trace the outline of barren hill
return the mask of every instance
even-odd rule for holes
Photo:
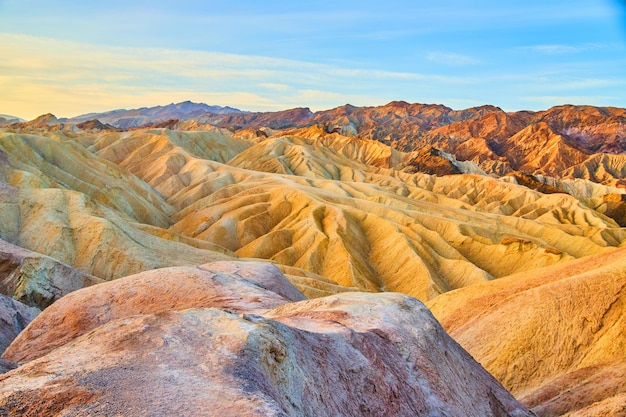
[[[476,285],[439,296],[428,304],[447,331],[514,394],[540,415],[610,415],[622,415],[626,406],[626,339],[623,331],[626,325],[625,303],[626,299],[626,249],[620,249],[584,258],[556,267],[548,267]]]
[[[623,406],[624,393],[618,388],[591,389],[600,380],[623,382],[618,376],[624,367],[623,342],[616,329],[623,328],[622,278],[626,215],[624,109],[564,106],[540,112],[507,113],[491,105],[458,111],[445,107],[394,102],[378,107],[345,106],[324,112],[296,109],[278,113],[193,114],[191,107],[187,120],[165,121],[164,127],[113,129],[102,120],[77,124],[49,115],[0,129],[0,293],[17,300],[5,303],[7,319],[25,317],[6,333],[9,340],[36,314],[22,303],[45,310],[8,350],[6,360],[29,361],[0,380],[0,405],[11,408],[19,401],[12,393],[48,366],[61,366],[60,381],[41,379],[27,401],[58,396],[111,411],[106,394],[86,394],[103,369],[90,368],[81,349],[106,349],[103,370],[120,358],[106,340],[122,341],[136,336],[157,342],[152,347],[127,346],[126,354],[144,357],[158,351],[180,366],[199,357],[180,355],[157,340],[159,331],[178,336],[179,326],[191,326],[193,341],[208,329],[228,333],[222,325],[261,340],[279,332],[276,343],[298,340],[297,349],[287,355],[302,374],[316,374],[315,384],[326,384],[330,369],[320,376],[302,352],[318,351],[330,337],[345,356],[321,356],[337,366],[339,379],[352,372],[338,363],[366,354],[346,345],[358,332],[362,344],[380,337],[380,355],[415,360],[406,350],[389,351],[416,341],[403,323],[434,328],[416,300],[378,293],[395,291],[428,303],[449,333],[509,390],[540,415],[599,415]],[[464,353],[453,353],[456,365],[468,371],[465,389],[479,392],[477,402],[458,399],[478,415],[508,415],[519,405],[501,394],[490,395],[501,389],[481,377]],[[299,398],[265,368],[254,368],[255,391],[267,409],[321,407],[319,401]],[[186,375],[182,388],[192,380],[219,381],[232,392],[241,375]],[[367,357],[378,367],[413,380],[410,390],[422,385],[413,372],[375,357]],[[220,284],[198,284],[199,264],[221,265]],[[399,319],[385,328],[361,328],[367,310]],[[397,404],[404,410],[427,409],[430,400],[444,404],[453,394],[437,384],[436,401],[426,395],[420,405]],[[310,300],[278,307],[296,300],[271,286],[286,280]],[[230,287],[224,283],[251,278],[232,271],[249,265],[253,274],[275,278]],[[272,325],[232,316],[231,309],[259,314]],[[374,393],[366,402],[370,410],[389,410]],[[158,388],[131,378],[124,383],[147,391]],[[428,367],[429,372],[451,378],[450,367]],[[419,319],[394,311],[408,302]],[[194,281],[176,297],[176,279]],[[430,340],[431,344],[444,344],[448,353],[457,349],[451,341]],[[151,375],[163,374],[146,362],[141,369]],[[263,358],[245,356],[238,363],[256,363]],[[76,380],[74,367],[92,376]],[[337,322],[348,336],[337,339]],[[367,375],[358,389],[369,389]],[[236,340],[233,348],[249,349]],[[0,363],[6,370],[18,364]],[[201,295],[218,291],[213,298]]]
[[[456,111],[441,105],[413,104],[396,101],[382,106],[368,107],[343,106],[333,109],[312,113],[306,109],[294,109],[289,111],[213,117],[203,120],[235,130],[266,127],[284,130],[319,125],[327,132],[336,132],[345,136],[378,141],[404,152],[428,150],[432,148],[449,154],[459,161],[471,161],[488,174],[503,175],[517,170],[529,175],[557,175],[563,178],[582,178],[609,185],[623,186],[622,155],[626,149],[626,109],[565,105],[538,112],[506,112],[494,106],[483,106]]]
[[[624,242],[625,233],[597,200],[564,194],[544,194],[516,184],[482,175],[435,176],[398,170],[408,156],[376,141],[360,140],[313,128],[283,137],[279,134],[260,141],[250,141],[223,130],[188,132],[164,130],[139,130],[130,132],[52,133],[40,136],[4,132],[1,145],[8,163],[4,178],[14,190],[14,208],[3,212],[20,219],[18,229],[0,236],[11,242],[53,257],[105,280],[160,266],[188,264],[235,256],[266,259],[331,279],[338,284],[373,291],[400,291],[426,300],[451,289],[600,252]],[[394,257],[387,255],[394,247]]]

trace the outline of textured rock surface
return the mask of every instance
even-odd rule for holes
[[[403,292],[425,300],[435,298],[433,307],[452,333],[511,390],[542,415],[599,415],[623,412],[624,398],[623,319],[623,264],[609,251],[626,243],[625,153],[625,109],[564,106],[541,112],[506,113],[490,105],[456,112],[446,107],[393,102],[385,106],[362,108],[347,106],[314,114],[306,108],[271,114],[202,115],[194,120],[166,120],[158,127],[117,132],[95,122],[78,127],[49,115],[0,131],[0,269],[5,293],[43,307],[66,292],[91,283],[85,276],[109,280],[159,267],[197,265],[240,257],[270,259],[308,298],[358,290]],[[354,323],[345,318],[373,300],[357,293],[330,299],[339,310],[312,301],[286,306],[294,294],[267,292],[225,263],[218,270],[190,267],[172,270],[169,282],[160,270],[140,275],[141,287],[126,279],[97,291],[91,287],[68,303],[57,301],[18,338],[6,357],[31,362],[10,373],[5,380],[21,381],[5,392],[6,406],[22,415],[16,390],[25,391],[30,414],[37,415],[94,401],[114,414],[124,410],[114,403],[114,394],[124,398],[123,386],[113,394],[97,389],[133,369],[132,362],[157,357],[151,351],[167,352],[157,372],[155,363],[143,364],[127,382],[160,393],[159,374],[171,399],[188,384],[186,363],[204,363],[192,352],[173,352],[187,340],[199,341],[213,329],[233,346],[218,362],[226,364],[241,352],[254,359],[253,349],[264,349],[262,329],[271,329],[270,345],[293,344],[288,369],[226,366],[224,389],[242,401],[259,404],[267,410],[322,409],[332,414],[328,388],[323,388],[325,405],[277,383],[292,371],[335,386],[357,379],[361,393],[381,395],[392,391],[368,392],[366,368],[317,371],[298,350],[336,364],[326,346],[336,346],[342,362],[360,363],[362,354],[372,369],[392,369],[387,387],[397,387],[394,378],[411,378],[411,371],[382,363],[384,355],[406,362],[402,342],[390,348],[358,323],[369,323],[363,312]],[[462,395],[457,406],[470,394],[484,401],[486,392],[467,379],[460,383],[447,371],[436,369]],[[105,358],[93,379],[67,374],[70,364],[90,376],[88,358],[99,358],[101,348]],[[393,414],[394,408],[378,408],[377,401],[364,399],[364,408]],[[411,394],[425,408],[430,399],[424,392]],[[183,103],[160,110],[186,112],[192,107]],[[244,335],[241,341],[221,326],[225,323]],[[373,296],[379,313],[386,296]],[[498,394],[488,410],[498,415]],[[135,336],[145,342],[146,350],[132,343]],[[431,366],[410,358],[410,366]],[[2,370],[15,366],[11,361],[0,363]],[[236,287],[223,286],[233,275]],[[368,356],[369,342],[379,349]],[[449,403],[451,392],[438,390]],[[20,295],[26,281],[33,286]],[[229,130],[205,124],[222,123]],[[168,374],[168,360],[176,364]],[[246,311],[241,317],[228,311]]]
[[[329,132],[338,132],[346,136],[378,141],[390,145],[399,150],[424,152],[432,147],[450,154],[460,161],[471,161],[490,174],[502,175],[515,170],[521,170],[528,174],[547,174],[561,177],[588,179],[610,185],[625,186],[624,155],[626,148],[626,109],[618,108],[564,105],[537,112],[524,111],[507,113],[494,106],[483,106],[457,111],[441,105],[412,104],[396,101],[382,106],[366,107],[344,106],[314,113],[291,110],[286,112],[241,114],[232,117],[216,116],[210,121],[224,127],[247,128],[271,127],[280,129],[309,127],[316,124]],[[441,159],[436,163],[419,158],[415,163],[409,163],[409,169],[419,168],[435,173],[456,171]]]
[[[4,358],[16,362],[28,361],[39,357],[85,333],[109,321],[139,314],[152,314],[165,311],[204,307],[216,307],[245,312],[274,307],[286,302],[305,299],[301,293],[289,283],[274,265],[262,263],[218,263],[195,267],[183,267],[159,269],[145,272],[74,292],[63,298],[44,311],[42,316],[27,328],[4,354]]]
[[[404,292],[425,300],[445,291],[489,279],[602,251],[624,240],[626,236],[614,221],[586,206],[578,199],[561,194],[548,196],[511,183],[474,175],[439,177],[398,172],[389,168],[400,159],[398,153],[375,141],[359,141],[311,128],[302,136],[271,137],[249,146],[223,165],[224,159],[212,152],[229,142],[224,138],[206,144],[204,153],[214,155],[215,161],[202,158],[186,150],[184,142],[165,130],[158,135],[137,131],[129,138],[114,134],[93,138],[86,146],[136,175],[164,195],[170,204],[179,210],[172,217],[171,232],[223,246],[240,256],[267,259],[329,278],[338,284],[373,291],[383,290]],[[501,256],[507,256],[509,263],[498,262]],[[147,145],[161,151],[148,152]],[[388,256],[390,249],[398,256]]]
[[[477,285],[439,296],[428,304],[449,333],[510,391],[543,416],[562,415],[570,411],[579,415],[605,415],[591,413],[585,414],[585,409],[601,409],[615,403],[624,405],[626,381],[626,308],[626,247],[606,253],[584,258],[556,267],[550,267]]]
[[[11,370],[17,368],[18,364],[0,358],[0,374],[5,373]]]
[[[178,293],[191,293],[179,275],[182,269],[169,270],[174,274],[170,281],[167,276],[168,270],[159,271],[162,285],[170,291],[150,291],[154,298],[152,306],[138,315],[110,315],[92,330],[0,377],[0,409],[11,415],[128,415],[139,416],[172,415],[259,416],[341,415],[345,416],[418,415],[458,416],[531,416],[529,412],[507,392],[446,334],[427,309],[416,299],[400,294],[347,293],[314,300],[291,303],[285,296],[295,298],[300,296],[276,270],[256,264],[251,266],[221,263],[214,267],[223,273],[221,285],[203,290],[206,298],[221,300],[242,293],[239,301],[212,302],[213,308],[175,310],[187,307],[170,301]],[[93,296],[90,300],[93,308],[103,313],[122,306]],[[147,273],[124,279],[140,292]],[[62,299],[41,315],[40,323],[55,319],[48,313]],[[105,295],[115,282],[86,289],[102,289]],[[249,310],[254,302],[258,308],[253,315]]]
[[[18,300],[27,305],[44,309],[61,297],[73,291],[99,283],[104,282],[93,276],[62,263],[52,258],[22,248],[0,239],[0,293]]]
[[[199,264],[241,256],[267,259],[298,272],[295,282],[310,294],[324,295],[340,289],[336,285],[370,291],[400,291],[425,300],[452,289],[602,251],[625,240],[626,232],[615,221],[624,221],[619,202],[606,200],[600,189],[570,197],[560,194],[545,195],[516,184],[510,179],[501,181],[481,175],[433,176],[400,172],[392,167],[404,164],[402,154],[377,141],[348,138],[313,126],[294,135],[277,136],[251,141],[218,129],[194,132],[153,129],[122,132],[7,134],[5,143],[7,185],[0,220],[0,237],[107,280],[158,267]],[[448,163],[472,171],[448,154]],[[115,193],[128,180],[133,186]],[[497,261],[505,255],[509,262]]]
[[[15,338],[40,312],[38,309],[27,306],[6,296],[0,295],[0,352],[4,352],[9,345]],[[1,368],[11,367],[6,363],[0,363],[0,372],[3,372]]]

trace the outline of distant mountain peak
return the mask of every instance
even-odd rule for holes
[[[173,119],[184,120],[188,120],[195,119],[207,113],[216,114],[238,114],[245,113],[238,109],[226,106],[209,105],[205,103],[196,103],[188,100],[177,103],[172,103],[164,105],[125,110],[126,109],[119,109],[101,113],[90,113],[67,119],[67,123],[76,124],[96,119],[103,123],[119,128],[133,128],[142,126],[159,124]]]
[[[53,114],[51,113],[47,113],[36,118],[29,122],[27,123],[32,127],[43,127],[55,125],[60,123],[59,119]]]
[[[26,120],[19,117],[13,116],[12,115],[0,114],[0,123],[22,123],[26,121]]]

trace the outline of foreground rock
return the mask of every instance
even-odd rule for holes
[[[260,309],[272,308],[287,302],[303,300],[302,294],[286,280],[276,267],[265,263],[218,262],[197,267],[175,267],[149,271],[116,280],[69,294],[45,310],[41,316],[24,331],[4,354],[4,358],[17,362],[33,360],[110,321],[139,314],[155,314],[167,311],[206,307],[213,307],[244,312],[254,312]]]
[[[541,416],[572,415],[587,416],[623,415],[626,408],[626,308],[626,247],[606,253],[576,260],[558,267],[550,267],[481,284],[437,297],[429,303],[433,312],[448,332],[512,393]]]
[[[182,276],[181,268],[159,270],[163,292],[148,272],[73,293],[88,295],[82,307],[90,307],[92,320],[77,326],[94,327],[76,338],[0,377],[0,409],[11,415],[123,415],[144,416],[169,415],[270,416],[416,416],[532,416],[525,409],[445,333],[426,308],[414,298],[398,294],[346,293],[319,299],[289,302],[299,295],[282,275],[267,266],[222,263],[201,267],[213,276],[189,279],[198,287],[195,292]],[[56,303],[28,328],[46,329],[46,322],[55,320],[54,306],[63,304],[65,298]],[[208,308],[189,308],[181,303],[183,294],[200,299],[202,291]],[[119,284],[118,301],[110,298],[114,284]],[[125,304],[136,305],[135,312],[120,312]]]

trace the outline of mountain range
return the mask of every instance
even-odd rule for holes
[[[131,412],[135,415],[196,415],[207,408],[224,415],[353,415],[600,416],[626,413],[625,260],[626,224],[626,109],[565,105],[538,112],[507,112],[490,105],[455,111],[445,106],[394,102],[378,107],[343,106],[318,113],[305,108],[259,114],[186,102],[180,104],[59,119],[49,113],[29,122],[7,122],[0,130],[0,277],[3,365],[8,372],[0,376],[0,410],[27,415],[84,415]]]
[[[104,124],[109,124],[115,127],[124,129],[137,127],[149,124],[155,124],[167,121],[172,119],[187,120],[192,120],[201,116],[207,113],[216,114],[221,114],[242,113],[240,110],[226,106],[225,107],[200,103],[194,103],[189,101],[179,103],[153,107],[146,107],[128,110],[122,109],[114,110],[102,113],[91,113],[60,120],[63,122],[77,124],[93,120],[97,120]]]

